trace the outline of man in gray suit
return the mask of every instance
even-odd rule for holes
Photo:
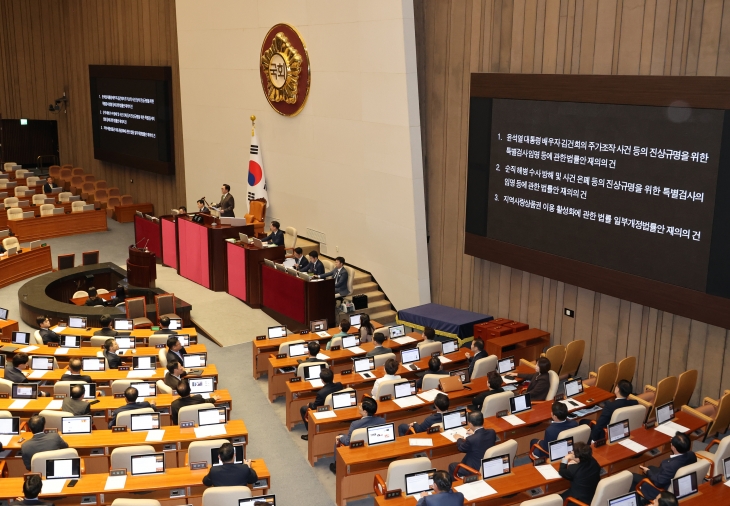
[[[216,207],[219,209],[221,217],[235,217],[234,211],[235,203],[233,196],[230,193],[230,186],[227,184],[223,184],[221,189],[222,197],[220,202]]]
[[[85,390],[83,386],[79,385],[75,385],[70,390],[70,396],[63,399],[62,407],[62,411],[69,412],[77,416],[88,415],[90,412],[90,403],[84,400],[83,398]]]
[[[11,381],[14,383],[30,383],[22,371],[23,370],[28,369],[29,356],[25,353],[20,352],[14,355],[12,359],[12,366],[6,366],[4,373],[4,379]],[[39,390],[38,393],[38,397],[48,396],[48,394]]]
[[[45,417],[38,415],[34,415],[28,422],[28,426],[33,434],[32,438],[24,442],[21,446],[22,459],[27,470],[31,471],[31,462],[33,455],[39,452],[50,451],[68,448],[68,444],[61,438],[59,434],[54,432],[44,433],[45,423]]]
[[[329,277],[334,277],[335,283],[335,292],[339,295],[343,297],[349,294],[348,287],[348,272],[344,267],[345,261],[344,257],[338,256],[335,260],[335,269],[324,274],[313,277],[318,278],[325,279]]]
[[[392,351],[388,348],[384,347],[383,344],[385,342],[386,338],[385,334],[381,333],[375,333],[373,339],[375,343],[375,347],[371,350],[366,353],[366,357],[372,357],[383,354],[391,353]]]
[[[136,388],[132,387],[129,387],[125,390],[124,395],[126,400],[126,404],[115,411],[112,418],[107,425],[110,430],[117,422],[117,417],[119,413],[126,411],[151,407],[153,410],[157,406],[147,401],[137,402],[138,392]]]
[[[353,432],[358,429],[382,424],[386,423],[384,418],[375,416],[378,406],[376,401],[369,397],[364,397],[358,409],[361,416],[361,419],[352,422],[347,435],[338,435],[336,438],[336,447],[338,442],[342,445],[349,446]],[[336,474],[336,467],[335,463],[331,463],[329,467],[332,472]]]

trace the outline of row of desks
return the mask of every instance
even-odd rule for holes
[[[68,214],[55,215],[29,219],[24,219],[13,221],[7,221],[7,225],[20,242],[28,242],[48,238],[107,231],[107,215],[105,210],[95,210]]]
[[[59,364],[66,364],[71,358],[91,358],[96,357],[101,348],[87,346],[79,348],[61,348],[43,345],[31,351],[27,352],[29,356],[53,356]],[[160,348],[145,346],[140,346],[134,349],[118,350],[124,352],[118,355],[123,358],[123,365],[131,365],[133,356],[159,356]],[[192,344],[185,348],[188,353],[202,353],[207,352],[206,346],[202,344]],[[20,349],[11,352],[12,354],[19,353]],[[161,349],[166,352],[166,348]]]
[[[0,288],[2,288],[25,279],[44,273],[52,271],[51,247],[42,247],[31,250],[28,248],[21,248],[20,253],[12,256],[6,256],[0,257]],[[3,337],[14,330],[18,330],[17,322],[13,322],[9,325],[3,325]]]

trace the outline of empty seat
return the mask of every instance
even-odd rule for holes
[[[74,293],[72,297],[73,298],[88,297],[88,292],[83,290],[79,290],[75,292]]]
[[[213,506],[232,505],[239,504],[239,499],[247,499],[252,497],[251,489],[245,486],[227,486],[225,487],[210,487],[205,490],[202,497],[202,506]]]
[[[113,217],[115,210],[116,206],[121,206],[121,201],[120,197],[113,196],[115,197],[109,197],[108,201],[107,202],[107,214],[109,217]]]
[[[108,188],[108,196],[111,197],[121,197],[121,195],[120,191],[118,187],[110,187],[112,188]]]
[[[81,190],[81,198],[83,199],[87,199],[92,195],[93,195],[95,191],[95,187],[93,182],[92,182],[87,181],[82,183]]]
[[[58,270],[73,268],[75,263],[75,254],[67,254],[63,255],[59,255],[57,264],[58,266]]]
[[[19,203],[19,199],[16,197],[8,197],[4,199],[4,206],[6,209],[9,208],[13,208],[18,207]]]
[[[95,250],[82,253],[82,265],[93,265],[99,263],[99,250]],[[107,293],[109,292],[104,292]]]
[[[30,176],[26,177],[26,184],[29,188],[34,189],[38,184],[40,178],[36,176]]]
[[[72,176],[83,176],[84,174],[84,169],[79,167],[74,167],[72,170]]]
[[[35,207],[36,206],[44,204],[46,197],[44,194],[36,194],[32,196],[32,203]]]
[[[81,175],[73,175],[71,179],[70,186],[72,192],[77,193],[81,191],[83,183],[84,183],[83,178]]]
[[[14,170],[13,167],[18,164],[15,162],[5,162],[4,165],[4,171],[7,172],[11,172]]]
[[[70,192],[62,192],[58,194],[58,196],[59,202],[64,203],[65,203],[69,202],[69,199],[74,195]]]
[[[61,166],[59,165],[53,165],[49,167],[49,175],[55,179],[56,179],[60,176]]]
[[[83,208],[86,204],[86,202],[84,201],[73,201],[72,204],[71,209],[72,213],[74,213],[83,212]]]
[[[40,207],[40,215],[43,216],[52,216],[54,213],[55,206],[52,204],[42,204]]]
[[[20,246],[18,239],[15,237],[7,237],[2,240],[3,247],[5,250],[9,250],[11,248],[19,248]]]
[[[111,469],[124,469],[131,470],[131,457],[135,455],[145,455],[154,454],[156,451],[154,447],[150,445],[136,445],[138,446],[119,447],[112,450],[110,457]],[[151,411],[151,408],[143,408],[147,409]],[[133,411],[142,411],[140,410],[130,410]]]
[[[100,180],[95,182],[95,187],[97,190],[100,189],[106,189],[107,187],[107,181],[105,180]]]
[[[126,315],[127,319],[132,319],[134,328],[148,328],[152,326],[152,322],[146,316],[146,302],[145,297],[135,297],[133,298],[127,298],[125,301]]]
[[[14,189],[14,195],[17,197],[24,197],[26,192],[30,189],[26,186],[16,186]]]
[[[34,454],[31,460],[31,472],[40,473],[44,478],[46,475],[46,464],[47,460],[78,458],[79,456],[77,450],[70,448],[56,450],[39,452]]]
[[[131,195],[123,195],[121,198],[121,205],[131,205],[135,202],[134,201]]]
[[[95,176],[92,174],[86,174],[83,176],[85,182],[91,182],[95,181]]]
[[[175,298],[174,294],[161,294],[155,296],[156,311],[158,323],[162,317],[174,318],[178,316],[175,312]]]
[[[62,168],[61,171],[59,178],[64,184],[64,188],[69,189],[70,187],[70,183],[72,175],[72,170],[69,168]]]
[[[13,221],[22,220],[23,218],[23,209],[19,208],[11,208],[7,210],[7,220],[9,221]]]

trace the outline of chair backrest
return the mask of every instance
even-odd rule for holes
[[[18,197],[25,196],[25,192],[29,190],[28,186],[16,186],[14,190],[14,193],[16,197]]]
[[[580,367],[584,353],[585,347],[585,340],[576,340],[569,343],[566,347],[566,352],[563,364],[560,370],[560,375],[575,375]]]
[[[591,430],[591,426],[587,425],[580,425],[576,427],[570,429],[564,430],[560,432],[557,438],[558,440],[563,439],[569,437],[573,437],[574,443],[581,442],[588,444],[590,440]]]
[[[707,430],[707,434],[714,434],[717,432],[724,432],[730,424],[730,392],[729,392],[720,398],[714,420],[710,424]]]
[[[594,386],[609,392],[613,392],[614,388],[614,384],[618,370],[618,365],[614,362],[610,362],[600,366],[597,373],[596,381]]]
[[[107,202],[107,209],[113,209],[118,206],[121,206],[121,198],[118,196],[110,196]]]
[[[171,336],[167,334],[154,334],[148,337],[148,346],[152,347],[164,344],[166,345],[167,339]]]
[[[147,455],[157,453],[154,447],[150,445],[135,445],[137,446],[119,447],[112,450],[110,457],[110,465],[112,469],[118,469],[122,468],[127,470],[128,474],[131,474],[131,457],[135,455]],[[132,410],[135,411],[142,411],[140,410]]]
[[[99,250],[93,250],[91,251],[87,251],[82,253],[82,265],[93,265],[99,263]]]
[[[304,375],[305,367],[308,367],[318,365],[324,365],[328,368],[329,368],[329,364],[327,362],[323,361],[310,361],[312,362],[307,362],[299,364],[297,367],[296,375],[299,377],[304,378]]]
[[[675,411],[679,411],[683,405],[688,404],[696,386],[698,371],[694,369],[683,372],[683,373],[679,375],[678,380],[677,387],[674,398],[674,405]]]
[[[629,492],[632,484],[633,475],[630,471],[626,470],[604,478],[600,480],[597,487],[592,501],[590,506],[603,506],[607,505],[609,500],[625,494]]]
[[[59,203],[60,202],[68,202],[69,200],[73,195],[71,192],[62,192],[58,194]]]
[[[106,289],[102,288],[98,288],[97,290],[97,294],[100,295],[104,294],[108,294],[110,292]],[[95,263],[98,263],[98,256],[97,258],[97,262],[93,262]],[[94,253],[92,252],[86,252],[89,253]],[[86,265],[85,263],[84,265]]]
[[[61,166],[57,165],[51,165],[53,166],[49,166],[49,175],[55,179],[56,178],[60,175]]]
[[[120,197],[121,195],[120,189],[117,187],[110,187],[112,188],[108,188],[108,193],[109,197]]]
[[[112,395],[117,394],[123,394],[128,387],[134,382],[138,382],[139,380],[120,379],[118,380],[114,380],[111,385],[111,389]]]
[[[197,405],[185,406],[180,409],[178,413],[178,424],[188,421],[193,421],[197,426],[198,422],[198,411],[200,410],[209,409],[213,407],[213,405],[208,403],[203,403]]]
[[[103,358],[105,363],[105,369],[108,370],[110,369],[109,365],[108,360],[103,350],[100,350],[96,352],[96,356],[99,358]]]
[[[73,254],[58,255],[57,265],[59,270],[64,269],[73,268],[75,263],[75,254],[71,253]]]
[[[77,450],[70,448],[56,450],[39,452],[33,455],[31,459],[31,472],[37,473],[41,473],[42,477],[46,477],[46,460],[62,459],[75,458],[79,457]]]
[[[106,336],[91,336],[90,339],[90,346],[98,348],[102,346],[106,341],[110,337]]]
[[[615,382],[615,384],[624,379],[632,383],[634,375],[636,366],[636,356],[630,356],[621,360],[618,364],[618,370]]]
[[[116,423],[117,426],[125,426],[130,427],[131,421],[131,415],[134,414],[150,413],[154,412],[154,409],[150,407],[145,408],[141,408],[133,410],[124,411],[117,414]],[[116,468],[113,464],[113,462],[111,467]]]
[[[88,292],[87,292],[83,290],[81,290],[74,292],[72,299],[73,298],[88,297]]]
[[[121,201],[122,205],[129,205],[134,203],[133,197],[130,195],[122,195],[121,197]]]
[[[72,170],[72,176],[83,176],[84,174],[84,169],[79,167],[74,167]]]
[[[170,314],[175,313],[175,298],[174,294],[163,294],[157,295],[155,297],[156,308],[158,317],[162,315]]]
[[[545,353],[545,356],[550,360],[551,366],[551,370],[559,373],[563,363],[565,357],[566,349],[564,345],[559,344],[551,346]]]
[[[53,357],[52,362],[52,368],[53,370],[57,370],[59,368],[58,364],[57,359],[56,357]],[[29,360],[31,364],[32,362],[34,357],[33,355],[29,355]],[[42,337],[41,339],[41,344],[42,342]]]
[[[513,397],[514,393],[512,391],[508,391],[490,395],[485,398],[481,410],[485,418],[488,417],[495,416],[499,411],[508,410],[510,409],[510,403],[509,399]]]
[[[714,463],[713,476],[721,475],[723,471],[722,463],[726,458],[730,457],[730,437],[723,437],[720,441],[716,450],[715,453],[703,452],[703,457],[710,457]]]
[[[40,207],[40,215],[43,216],[50,216],[54,214],[55,205],[51,204],[42,204]]]
[[[483,457],[484,459],[507,454],[510,455],[510,462],[513,466],[516,457],[516,453],[518,448],[518,443],[516,439],[511,439],[503,442],[499,444],[493,446],[486,451]]]
[[[8,250],[13,247],[18,248],[20,247],[19,241],[18,241],[17,237],[7,237],[2,240],[2,242],[4,249]]]
[[[95,187],[97,190],[102,189],[106,189],[107,187],[107,181],[105,180],[100,180],[95,182]]]
[[[40,178],[36,176],[27,176],[26,179],[26,184],[29,188],[33,188],[37,186]]]
[[[6,410],[0,410],[0,418],[6,418],[4,419],[11,418],[13,416],[11,412]]]
[[[7,380],[3,378],[0,378],[0,393],[4,393],[10,395],[12,392],[12,381]]]
[[[330,342],[330,349],[331,349],[337,346],[341,346],[342,342],[342,337],[333,337]]]
[[[156,385],[157,385],[157,389],[159,393],[170,394],[172,394],[173,390],[173,389],[166,384],[163,380],[157,380]],[[166,374],[168,374],[167,372],[166,370]]]
[[[679,469],[675,474],[674,478],[679,478],[690,474],[695,473],[698,485],[702,483],[710,468],[711,462],[708,460],[700,458],[695,463],[687,465]],[[670,493],[674,491],[671,482],[667,489]]]
[[[95,189],[95,185],[93,181],[84,181],[82,184],[82,192],[86,194],[89,194],[94,193]]]
[[[348,274],[347,290],[348,294],[352,294],[354,287],[355,272],[354,268],[351,267],[347,265],[343,266]]]
[[[249,201],[249,209],[248,213],[253,219],[252,223],[263,223],[265,219],[266,209],[266,201],[261,199]]]
[[[19,201],[17,197],[6,197],[3,202],[4,202],[4,207],[7,208],[14,208],[18,207],[18,203]]]
[[[84,181],[87,182],[94,182],[95,180],[95,176],[92,174],[84,174]]]
[[[94,193],[94,200],[100,202],[106,202],[108,199],[108,194],[106,188],[97,188]]]
[[[673,401],[677,386],[678,380],[676,376],[670,376],[665,378],[658,383],[656,389],[653,405],[648,415],[648,419],[652,419],[655,414],[655,407],[660,406],[669,402]]]
[[[70,417],[74,416],[74,413],[55,410],[42,410],[38,415],[45,417],[45,429],[56,429],[60,432],[61,431],[62,419],[66,417]]]
[[[387,490],[393,490],[398,489],[406,491],[405,480],[405,475],[411,473],[426,471],[432,468],[430,459],[425,456],[416,458],[397,460],[389,464],[387,472],[386,483]]]
[[[474,380],[473,379],[485,376],[490,372],[496,370],[498,363],[499,358],[495,355],[491,355],[480,359],[475,363],[472,374],[470,379]]]
[[[418,344],[418,348],[420,352],[421,359],[429,357],[432,353],[437,352],[441,353],[442,349],[442,343],[437,341],[438,342],[426,343],[422,342]]]
[[[332,395],[333,394],[328,394],[325,399],[324,404],[324,405],[332,407],[333,406]],[[349,387],[338,391],[338,392],[335,393],[350,392],[356,391],[353,388]]]
[[[210,439],[212,440],[197,441],[191,442],[188,448],[188,463],[206,461],[210,467],[212,465],[211,454],[211,449],[218,449],[222,444],[230,442],[225,439]]]
[[[158,359],[160,363],[160,367],[165,368],[166,368],[168,363],[167,356],[167,348],[160,348],[158,352]]]
[[[405,379],[396,379],[394,380],[387,380],[382,382],[378,385],[378,389],[374,393],[373,397],[377,402],[380,397],[388,395],[394,396],[394,386],[398,383],[402,383]]]
[[[633,430],[641,427],[646,418],[646,407],[641,404],[638,404],[634,406],[629,406],[617,409],[613,413],[610,420],[610,424],[612,424],[624,420],[628,420],[630,429]]]
[[[76,188],[80,187],[83,183],[83,176],[79,175],[72,175],[71,182],[71,186],[75,188]]]
[[[70,182],[70,180],[72,176],[72,169],[70,168],[62,167],[61,171],[59,176],[62,181],[66,182]]]
[[[39,330],[36,330],[32,335],[32,340],[31,344],[33,344],[41,346],[44,344]]]
[[[364,428],[359,428],[354,430],[350,438],[350,442],[359,441],[364,441],[366,446],[367,444],[367,427],[362,427]]]
[[[285,227],[284,242],[286,248],[295,248],[298,238],[297,229],[293,227]]]
[[[558,494],[551,494],[551,495],[529,500],[521,502],[519,506],[563,506],[563,501],[562,497]]]
[[[4,168],[5,172],[10,172],[14,169],[12,167],[19,164],[16,163],[18,162],[5,162],[4,164]]]
[[[202,501],[202,506],[238,505],[240,499],[252,498],[252,490],[245,486],[227,486],[225,487],[209,487],[203,492]]]
[[[16,208],[11,208],[7,209],[7,220],[9,221],[13,221],[22,220],[23,218],[23,209],[18,207],[14,207]]]
[[[283,343],[280,344],[278,354],[285,354],[289,355],[289,349],[292,345],[305,343],[305,341],[303,340],[297,339],[299,340],[294,340]]]
[[[376,355],[374,358],[374,366],[375,368],[383,366],[388,360],[392,359],[396,360],[396,356],[395,353],[385,353],[387,354]]]
[[[145,297],[134,297],[132,298],[126,298],[125,301],[126,315],[127,319],[140,318],[146,317],[146,301]]]
[[[111,506],[161,506],[160,502],[154,499],[143,499],[121,498],[116,498],[111,504]]]
[[[35,205],[43,205],[46,198],[46,194],[36,194],[32,196],[32,204]]]
[[[546,398],[547,401],[552,401],[557,393],[559,385],[560,379],[559,375],[554,370],[548,371],[549,376],[550,386]]]
[[[74,213],[83,212],[83,208],[86,204],[86,202],[84,201],[73,201],[71,205],[71,212]]]
[[[422,389],[424,391],[438,388],[440,385],[440,380],[445,376],[441,374],[425,374],[422,380]]]

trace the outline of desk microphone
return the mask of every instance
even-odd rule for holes
[[[149,242],[149,239],[147,239],[147,243],[146,241],[144,248],[142,249],[145,251],[147,251],[147,246]]]
[[[139,248],[139,246],[138,246],[141,242],[145,240],[146,238],[143,237],[141,240],[136,243],[135,242],[135,247]]]

